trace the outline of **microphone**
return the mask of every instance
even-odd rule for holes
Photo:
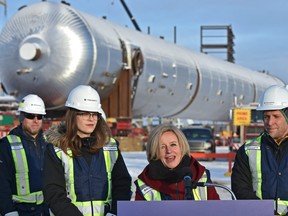
[[[230,193],[232,197],[232,200],[237,200],[235,195],[232,190],[228,187],[223,185],[213,183],[199,182],[194,182],[195,187],[196,186],[203,187],[207,186],[205,187],[219,187],[224,189]]]
[[[184,176],[184,186],[185,190],[184,199],[187,200],[191,200],[193,199],[192,190],[192,184],[191,177],[189,176]]]

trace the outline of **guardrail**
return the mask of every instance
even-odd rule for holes
[[[234,157],[235,159],[236,153],[237,152],[221,153],[206,153],[198,152],[194,152],[190,154],[197,159],[221,158],[227,158],[228,160],[228,171],[223,175],[227,176],[231,176],[232,170],[232,164]]]

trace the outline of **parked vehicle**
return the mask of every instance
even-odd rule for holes
[[[213,134],[211,130],[211,129],[203,127],[196,127],[198,128],[193,127],[191,128],[181,128],[182,131],[186,137],[190,146],[191,153],[192,152],[196,152],[211,153],[215,153],[216,151],[216,147]]]

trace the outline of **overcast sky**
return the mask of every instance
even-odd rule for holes
[[[167,41],[174,42],[173,29],[175,25],[177,29],[177,44],[190,48],[198,52],[200,51],[200,27],[207,25],[231,25],[235,36],[234,42],[235,58],[235,63],[254,70],[264,70],[283,79],[288,84],[288,44],[287,40],[288,36],[288,0],[278,0],[272,1],[264,0],[124,0],[134,16],[138,24],[143,32],[147,32],[148,26],[150,27],[150,34],[157,36],[164,36]],[[98,17],[106,16],[108,20],[116,23],[134,28],[134,27],[119,0],[67,0],[74,8]],[[39,0],[7,0],[7,17],[1,16],[0,20],[1,27],[15,13],[20,6],[41,1]],[[1,15],[4,11],[4,7],[1,5]]]

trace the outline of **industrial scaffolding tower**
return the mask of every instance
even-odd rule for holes
[[[232,30],[232,26],[230,25],[225,25],[223,26],[201,26],[201,52],[206,54],[221,55],[226,54],[226,59],[228,62],[235,63],[234,52],[234,39],[235,37]]]

